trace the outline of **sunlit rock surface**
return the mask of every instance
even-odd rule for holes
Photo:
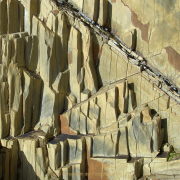
[[[11,180],[36,180],[52,179],[73,180],[86,179],[95,180],[128,179],[180,179],[180,159],[178,155],[180,151],[180,129],[179,125],[180,113],[179,52],[179,35],[180,5],[178,0],[168,1],[151,0],[147,1],[133,0],[41,0],[0,0],[0,7],[0,112],[0,179]],[[171,160],[169,153],[175,151],[177,154],[176,158]]]

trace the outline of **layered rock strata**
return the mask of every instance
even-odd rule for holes
[[[143,4],[143,10],[139,11],[141,6],[140,1],[96,0],[45,1],[31,0],[0,0],[1,11],[0,22],[0,88],[1,92],[0,103],[0,139],[1,143],[0,152],[0,179],[7,179],[97,179],[133,179],[158,177],[165,178],[169,177],[176,178],[180,177],[179,169],[180,159],[168,161],[169,153],[173,150],[180,153],[179,116],[180,100],[179,95],[178,72],[178,51],[173,44],[178,33],[175,23],[178,14],[177,1],[169,2],[150,1]],[[169,38],[161,38],[166,36],[160,31],[167,23],[169,29],[167,33]],[[151,17],[146,15],[150,10],[154,10]],[[174,35],[170,34],[173,28]]]

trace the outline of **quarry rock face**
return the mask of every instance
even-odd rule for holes
[[[179,35],[180,5],[178,0],[168,1],[151,0],[147,1],[135,0],[52,0],[0,0],[0,7],[0,137],[0,179],[7,180],[48,180],[52,179],[67,180],[106,180],[156,179],[180,179],[180,173],[180,120],[180,86],[179,75],[180,71],[179,58]],[[171,158],[171,153],[176,153],[176,158]]]

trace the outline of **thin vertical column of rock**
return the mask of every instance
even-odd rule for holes
[[[37,123],[39,119],[40,103],[40,97],[42,82],[40,78],[34,75],[29,72],[24,70],[23,73],[23,112],[23,117],[24,125],[22,129],[22,133],[25,133],[29,131],[34,128],[35,124]]]
[[[32,32],[32,19],[33,15],[37,15],[38,13],[38,9],[39,5],[38,0],[22,0],[20,1],[23,6],[25,10],[24,11],[24,30],[28,32],[30,35]]]
[[[84,27],[80,29],[82,34],[82,43],[83,59],[83,63],[85,74],[84,78],[85,88],[89,90],[91,93],[92,94],[96,93],[98,90],[98,85],[97,74],[95,68],[93,54],[93,36],[88,28]]]
[[[22,109],[23,105],[23,97],[22,92],[23,94],[22,87],[22,80],[21,82],[22,74],[22,70],[18,69],[18,68],[17,64],[10,63],[8,70],[8,75],[9,93],[9,108],[11,121],[10,128],[10,133],[12,136],[16,136],[20,134],[21,132],[21,128],[23,123],[22,119],[23,115]]]
[[[23,8],[19,2],[15,0],[7,0],[7,31],[9,34],[12,33],[20,32],[24,31],[23,24],[23,20],[24,12],[23,14],[24,9]]]
[[[6,0],[2,0],[0,3],[0,35],[5,34],[7,34],[7,5]]]
[[[68,54],[68,61],[70,72],[70,89],[73,94],[74,94],[77,99],[77,102],[79,102],[81,101],[80,94],[83,88],[84,84],[84,70],[82,66],[82,43],[81,36],[80,32],[73,27],[71,27],[70,35],[69,39]]]

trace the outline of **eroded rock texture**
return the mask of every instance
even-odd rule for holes
[[[180,127],[179,68],[179,4],[179,0],[167,1],[151,0],[147,1],[133,0],[72,0],[66,1],[60,0],[56,1],[48,0],[0,0],[0,7],[0,101],[0,179],[11,180],[22,179],[39,180],[58,179],[67,180],[88,179],[92,180],[131,179],[145,178],[149,179],[156,178],[164,179],[169,178],[180,179],[180,158],[168,162],[169,153],[173,150],[180,153]]]

